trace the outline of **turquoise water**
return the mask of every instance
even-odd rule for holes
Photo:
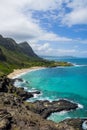
[[[84,58],[79,59],[81,58],[77,59],[66,59],[64,60],[66,61],[71,62],[75,64],[77,64],[77,66],[70,67],[66,67],[48,68],[31,72],[21,76],[24,80],[29,81],[29,85],[23,84],[21,85],[23,86],[27,86],[26,90],[27,89],[29,91],[33,89],[39,90],[43,93],[40,95],[30,99],[30,101],[34,101],[38,99],[39,100],[48,100],[52,101],[53,100],[57,100],[61,98],[65,98],[72,101],[76,102],[82,105],[83,107],[83,109],[80,105],[81,108],[80,108],[75,111],[65,112],[55,113],[51,114],[51,115],[48,119],[53,121],[58,122],[65,119],[65,118],[78,117],[87,117],[87,60],[86,58],[82,59]],[[54,60],[60,60],[58,59],[56,59]],[[65,59],[60,59],[61,60],[63,60]]]

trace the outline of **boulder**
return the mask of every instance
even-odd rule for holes
[[[22,98],[24,100],[26,100],[34,96],[33,95],[31,92],[28,92],[24,91],[24,88],[17,88],[16,90],[16,94]]]

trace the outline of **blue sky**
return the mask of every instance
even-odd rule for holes
[[[28,42],[32,47],[37,54],[42,55],[48,55],[61,56],[66,55],[71,56],[87,57],[87,0],[37,0],[17,0],[19,1],[11,0],[1,0],[0,3],[0,26],[1,24],[0,30],[0,34],[1,34],[5,37],[11,37],[15,39],[18,43],[22,41],[28,41]]]

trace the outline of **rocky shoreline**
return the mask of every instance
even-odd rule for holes
[[[1,77],[0,78],[0,130],[83,130],[82,127],[83,122],[87,119],[67,119],[59,123],[56,123],[52,121],[48,121],[47,118],[51,113],[56,112],[60,112],[64,110],[66,111],[75,110],[78,108],[78,104],[62,99],[57,101],[50,102],[46,100],[44,101],[36,101],[32,103],[33,102],[26,102],[26,100],[34,96],[35,92],[36,94],[40,94],[40,92],[39,91],[31,92],[27,92],[23,89],[25,88],[16,88],[13,84],[14,81],[13,80],[6,77],[7,76],[3,76]]]

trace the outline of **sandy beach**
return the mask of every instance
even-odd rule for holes
[[[32,68],[19,69],[13,69],[15,70],[6,77],[13,79],[19,77],[19,76],[27,73],[33,71],[43,69],[46,67],[30,67]]]

